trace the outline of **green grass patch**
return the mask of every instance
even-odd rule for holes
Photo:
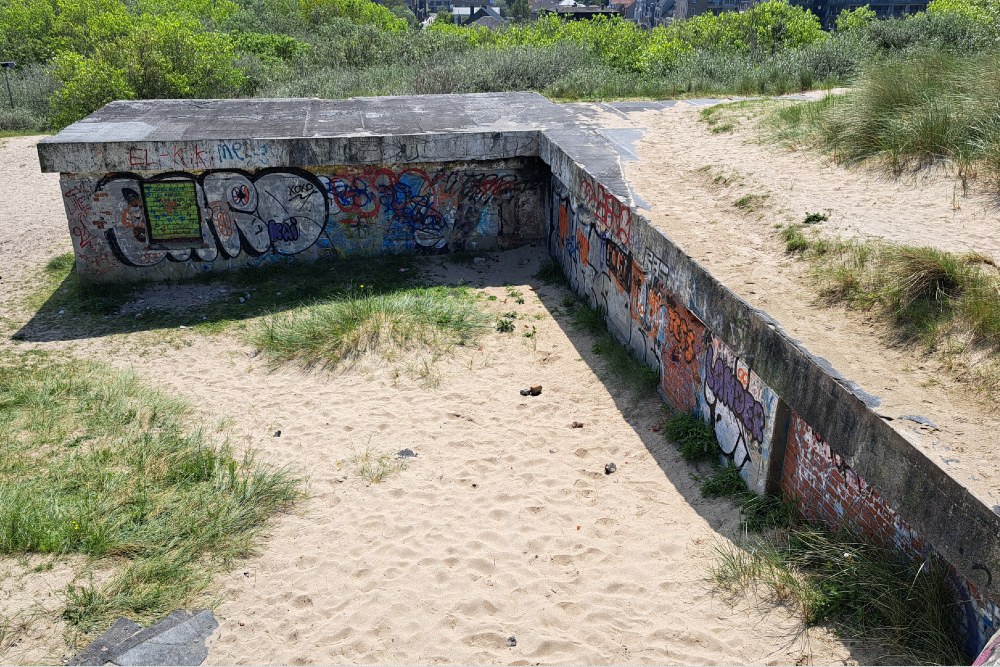
[[[697,415],[690,413],[677,413],[669,418],[664,425],[663,434],[670,440],[678,445],[682,456],[687,462],[716,461],[719,455],[717,438],[713,428]]]
[[[820,294],[830,302],[868,311],[889,325],[890,333],[902,344],[916,344],[940,352],[948,363],[967,374],[976,390],[993,396],[1000,391],[1000,271],[992,258],[976,253],[953,253],[934,248],[895,244],[882,241],[833,240],[820,236],[803,224],[784,227],[781,232],[787,252],[797,254],[811,263],[820,284]]]
[[[70,252],[51,257],[38,273],[36,279],[37,288],[25,298],[25,306],[44,315],[52,315],[61,310],[75,315],[88,316],[103,316],[112,312],[130,299],[137,286],[127,285],[110,286],[98,284],[86,284],[81,281],[74,270],[75,264],[75,255]]]
[[[286,471],[273,469],[256,461],[252,452],[237,454],[226,442],[218,443],[197,428],[189,407],[183,402],[143,386],[134,376],[82,361],[61,361],[40,353],[17,355],[5,352],[0,363],[0,554],[86,554],[98,568],[111,568],[114,574],[105,584],[84,583],[68,587],[65,618],[82,633],[98,630],[122,615],[147,622],[185,604],[206,587],[218,564],[250,553],[254,539],[269,518],[299,498],[299,482]]]
[[[222,273],[213,273],[176,281],[156,283],[156,287],[179,288],[204,286],[217,289],[218,298],[196,301],[178,310],[151,307],[139,313],[121,316],[120,310],[139,297],[153,283],[143,282],[110,285],[86,283],[73,270],[75,260],[71,252],[51,259],[38,275],[39,288],[27,298],[25,305],[45,324],[63,315],[73,316],[59,320],[59,327],[76,327],[91,335],[162,328],[193,327],[203,333],[212,334],[227,330],[249,319],[337,299],[362,289],[374,292],[386,292],[414,285],[420,276],[411,257],[381,256],[377,262],[367,258],[336,259],[326,258],[313,262],[286,262]]]
[[[805,235],[802,225],[789,225],[781,230],[781,236],[785,244],[786,253],[793,254],[802,253],[811,248],[811,239]]]
[[[763,110],[772,106],[777,102],[766,99],[750,99],[718,104],[704,108],[699,113],[701,120],[706,123],[711,133],[716,134],[733,132],[736,128],[744,123],[749,122],[756,124],[761,115]]]
[[[407,462],[390,452],[379,452],[370,445],[364,451],[353,455],[347,462],[353,466],[358,476],[367,483],[372,485],[381,483],[394,475],[404,471],[407,467]],[[339,468],[342,462],[338,462]]]
[[[946,568],[932,561],[921,563],[907,560],[894,550],[875,545],[848,532],[834,532],[821,526],[798,525],[751,538],[744,548],[729,544],[718,547],[712,575],[717,587],[734,595],[745,596],[763,589],[771,598],[797,608],[807,624],[832,623],[840,635],[859,647],[880,664],[966,664],[967,660],[957,639],[953,594],[948,584]]]
[[[418,344],[436,349],[469,343],[488,329],[488,316],[479,306],[475,293],[466,287],[413,287],[383,292],[359,289],[289,312],[268,316],[251,329],[250,339],[275,362],[300,361],[306,366],[333,365],[349,362],[369,353],[392,355],[395,351],[410,348]]]
[[[712,474],[703,480],[699,489],[704,497],[724,497],[739,500],[745,500],[753,495],[740,475],[739,469],[731,465],[715,465]]]
[[[803,225],[786,227],[782,232],[788,251],[799,253],[813,262],[823,285],[822,292],[828,299],[858,308],[873,309],[889,322],[903,341],[919,341],[933,348],[949,335],[958,335],[986,348],[993,354],[1000,350],[1000,272],[991,258],[974,253],[953,253],[933,248],[893,244],[879,241],[832,241],[804,233]]]
[[[763,208],[766,204],[770,196],[769,194],[761,194],[751,193],[742,196],[734,202],[734,206],[746,212],[756,212]]]
[[[795,506],[776,496],[758,495],[751,491],[735,466],[720,464],[718,443],[714,429],[700,417],[692,413],[676,413],[665,422],[663,432],[667,439],[678,445],[682,458],[689,463],[711,463],[711,472],[705,477],[701,478],[700,491],[704,497],[723,497],[731,499],[740,506],[741,523],[745,530],[755,532],[791,524],[795,517]]]
[[[658,370],[647,365],[633,356],[630,351],[617,341],[607,329],[603,314],[598,310],[591,308],[584,303],[575,300],[572,304],[571,320],[575,327],[588,331],[596,338],[591,351],[602,358],[604,371],[617,383],[630,389],[640,396],[650,396],[655,394],[659,379]]]
[[[547,284],[568,285],[568,281],[561,265],[557,260],[548,257],[541,265],[535,276],[538,279]]]

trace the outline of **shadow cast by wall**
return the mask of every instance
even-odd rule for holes
[[[386,256],[381,258],[321,259],[311,263],[290,262],[228,272],[213,272],[200,277],[168,282],[141,282],[125,284],[91,284],[81,281],[72,269],[51,277],[59,283],[11,338],[34,342],[67,341],[182,327],[201,327],[209,331],[217,330],[228,324],[288,310],[360,289],[363,285],[383,292],[415,285],[420,259],[407,256]],[[446,256],[451,261],[467,261],[470,255]]]

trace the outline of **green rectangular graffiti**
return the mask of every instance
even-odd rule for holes
[[[197,194],[194,181],[163,181],[143,183],[142,187],[147,220],[149,225],[151,242],[202,239],[201,229],[200,210],[197,201]]]

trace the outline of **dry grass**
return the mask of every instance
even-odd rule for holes
[[[898,344],[917,344],[940,353],[946,362],[958,370],[968,371],[976,389],[991,394],[1000,393],[1000,272],[991,258],[977,253],[953,253],[933,248],[893,244],[880,241],[838,241],[822,238],[803,225],[792,225],[781,231],[788,252],[798,254],[813,263],[821,285],[821,293],[827,300],[870,311],[888,324],[892,336]]]

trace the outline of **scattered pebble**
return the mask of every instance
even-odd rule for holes
[[[611,462],[611,463],[606,464],[604,469],[606,475],[610,475],[617,471],[617,467],[615,463]]]
[[[244,297],[240,297],[239,299],[239,303],[245,303],[246,299]]]
[[[276,438],[281,437],[282,432],[280,431],[282,430],[276,430],[272,436]]]
[[[506,641],[508,647],[514,647],[518,644],[517,643],[516,637],[512,636],[507,639],[507,643]]]
[[[401,450],[397,453],[398,458],[408,458],[417,456],[414,451],[408,448],[404,448],[406,449]]]
[[[537,396],[541,394],[542,390],[542,385],[533,385],[526,389],[520,390],[520,395],[525,396]]]
[[[183,325],[181,325],[180,324],[179,329],[187,329],[187,326]]]
[[[550,448],[548,452],[553,454],[557,452],[556,451],[554,448]]]
[[[581,422],[574,421],[571,425],[571,428],[576,429],[583,428],[584,424]]]
[[[472,260],[474,264],[483,264],[487,261],[485,257],[476,257]]]

